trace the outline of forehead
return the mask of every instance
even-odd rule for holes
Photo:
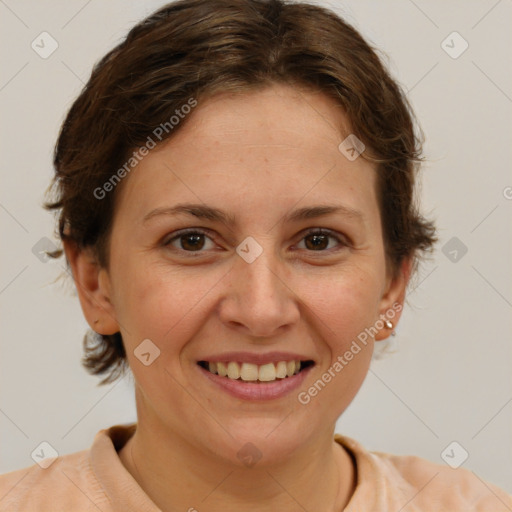
[[[231,93],[219,94],[199,104],[198,108],[191,116],[192,129],[179,131],[168,143],[174,147],[195,144],[194,135],[201,138],[201,143],[226,148],[231,145],[241,146],[247,151],[254,147],[263,146],[275,149],[279,148],[291,151],[327,149],[330,154],[337,151],[342,133],[350,134],[350,126],[341,106],[321,92],[295,88],[287,85],[274,85],[261,90],[235,94]]]
[[[299,201],[343,202],[347,206],[374,210],[376,206],[374,166],[362,158],[351,161],[340,151],[339,145],[350,133],[350,126],[342,109],[334,100],[319,92],[306,91],[280,85],[258,91],[240,94],[221,94],[198,104],[179,131],[164,143],[150,152],[132,172],[126,185],[121,203],[129,201],[132,209],[140,216],[149,209],[161,206],[171,206],[179,200],[214,203],[216,207],[236,206],[248,210],[253,206],[260,209],[270,201],[279,200],[283,207],[290,208]]]

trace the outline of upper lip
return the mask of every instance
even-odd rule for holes
[[[207,356],[198,360],[198,361],[217,362],[225,362],[234,361],[243,363],[244,362],[260,365],[284,361],[311,361],[314,359],[296,353],[286,352],[253,353],[249,352],[242,352],[232,352]]]

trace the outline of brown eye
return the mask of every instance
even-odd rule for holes
[[[312,234],[305,237],[306,243],[306,247],[311,250],[324,249],[328,247],[329,241],[329,237],[325,235]]]
[[[321,230],[316,230],[310,232],[305,235],[303,239],[301,239],[305,241],[305,248],[310,251],[323,252],[330,249],[333,249],[333,247],[329,247],[330,239],[335,241],[334,251],[336,249],[336,245],[339,246],[346,246],[347,244],[339,237],[333,233],[329,231]]]
[[[183,235],[179,238],[181,241],[181,248],[188,250],[201,250],[204,246],[204,235],[200,234],[186,234],[188,235]]]
[[[191,252],[201,252],[205,247],[207,240],[210,240],[212,247],[206,247],[207,250],[213,248],[213,242],[207,234],[198,230],[188,230],[190,231],[181,232],[164,242],[165,247],[171,246],[178,251]]]

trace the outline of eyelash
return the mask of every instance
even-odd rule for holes
[[[314,228],[304,233],[304,234],[300,241],[302,241],[309,236],[315,235],[320,236],[327,236],[337,241],[342,247],[332,249],[326,249],[317,251],[305,249],[306,251],[313,253],[317,252],[320,253],[330,253],[334,251],[338,251],[349,245],[344,239],[333,232],[333,231],[321,228]],[[188,235],[193,235],[193,234],[206,236],[208,238],[213,241],[210,232],[199,228],[190,228],[176,232],[173,237],[166,240],[164,238],[163,247],[169,247],[172,242]],[[178,249],[174,248],[176,251],[186,253],[191,255],[195,254],[199,255],[205,252],[204,250],[193,251],[189,251],[182,249]]]

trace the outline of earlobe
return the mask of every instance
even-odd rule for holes
[[[388,338],[396,327],[399,321],[405,300],[405,294],[412,270],[412,258],[405,258],[403,261],[397,274],[394,278],[388,280],[387,288],[381,299],[379,319],[381,319],[383,326],[375,336],[375,341],[380,341]]]
[[[119,326],[117,322],[114,307],[111,301],[111,288],[108,273],[98,262],[91,248],[79,249],[73,241],[64,241],[64,250],[70,266],[84,316],[92,329],[100,334],[107,335],[119,332]]]

